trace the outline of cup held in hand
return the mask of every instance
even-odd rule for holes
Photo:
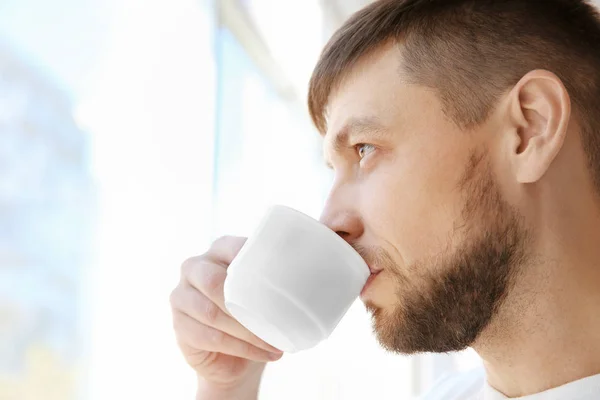
[[[225,304],[230,313],[243,325],[266,342],[283,351],[295,352],[313,347],[329,336],[357,297],[369,276],[369,270],[365,262],[353,248],[334,232],[317,221],[295,210],[281,206],[275,206],[269,210],[256,231],[248,240],[228,269],[228,274],[225,284]]]

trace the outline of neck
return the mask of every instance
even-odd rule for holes
[[[525,267],[494,320],[480,336],[473,347],[483,359],[489,384],[497,390],[509,397],[518,397],[541,392],[573,381],[600,373],[600,244],[600,221],[595,212],[583,213],[582,208],[556,220],[553,229],[547,229],[540,235],[535,253],[544,257]],[[585,214],[580,219],[577,213]],[[542,226],[550,224],[546,220]]]

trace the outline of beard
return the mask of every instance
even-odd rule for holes
[[[398,303],[390,310],[385,310],[367,302],[367,309],[372,313],[374,330],[381,345],[388,350],[403,354],[413,354],[423,352],[446,352],[459,351],[471,346],[490,323],[504,302],[523,265],[527,262],[526,249],[529,235],[522,223],[522,217],[502,198],[484,153],[472,155],[458,186],[465,197],[462,213],[462,225],[453,233],[461,233],[462,242],[451,250],[451,245],[437,256],[400,269],[384,249],[356,248],[364,257],[376,261],[388,271],[396,282]]]

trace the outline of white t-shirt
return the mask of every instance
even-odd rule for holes
[[[465,373],[461,374],[441,380],[436,384],[432,388],[421,400],[506,400],[508,398],[497,391],[487,384],[484,370],[481,368]],[[529,396],[519,397],[518,400],[600,400],[600,374],[569,383],[560,387]]]

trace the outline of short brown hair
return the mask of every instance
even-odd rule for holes
[[[561,78],[573,101],[573,111],[582,129],[582,138],[596,185],[600,189],[600,17],[595,7],[585,0],[379,0],[354,14],[334,35],[326,46],[312,75],[309,91],[309,110],[314,123],[322,134],[327,130],[327,107],[331,93],[357,62],[391,41],[402,45],[402,69],[409,81],[436,89],[444,107],[445,113],[457,124],[466,128],[473,127],[485,121],[500,95],[513,86],[528,72],[537,69],[547,69]]]

